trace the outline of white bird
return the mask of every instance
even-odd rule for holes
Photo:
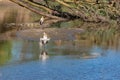
[[[49,42],[50,38],[48,38],[47,33],[45,33],[44,31],[43,36],[44,37],[40,38],[40,46],[44,46],[43,45],[45,46],[45,44],[47,44]]]
[[[44,21],[44,17],[42,16],[40,19],[40,25],[42,25]]]

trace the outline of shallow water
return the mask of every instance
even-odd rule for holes
[[[120,78],[120,45],[117,45],[117,49],[101,46],[93,44],[89,45],[90,44],[84,44],[83,42],[69,41],[51,41],[51,42],[47,44],[46,48],[44,49],[39,46],[39,42],[35,41],[19,40],[13,40],[11,41],[1,41],[0,44],[0,80],[119,80]],[[48,54],[49,55],[42,56],[40,55],[44,52]]]

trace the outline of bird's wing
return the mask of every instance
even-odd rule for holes
[[[44,40],[42,41],[46,40],[44,41],[49,41],[51,39],[49,38],[44,39],[46,38],[40,38],[40,41]]]
[[[44,39],[42,38],[40,38],[40,41]]]

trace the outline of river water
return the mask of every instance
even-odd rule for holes
[[[0,41],[0,80],[119,80],[120,78],[120,39],[116,34],[112,35],[114,34],[107,32],[85,32],[87,33],[82,33],[78,35],[76,35],[76,39],[74,40],[70,40],[64,41],[62,40],[50,41],[46,46],[44,50],[39,44],[39,41],[35,41],[19,39],[10,40]],[[0,23],[1,23],[0,27],[0,31],[4,33],[4,27],[3,29],[4,24],[13,23],[21,23],[31,22],[36,20],[39,18],[34,18],[35,14],[29,11],[14,4],[9,2],[11,7],[6,6],[7,3],[3,1],[4,2],[0,2]],[[53,26],[63,27],[70,26],[76,22],[72,21],[74,22],[60,23],[62,24],[58,23]],[[79,25],[78,21],[75,25]],[[18,7],[22,9],[17,10]],[[33,15],[33,17],[32,18],[29,16]],[[25,15],[23,17],[23,14],[27,14]],[[113,29],[109,30],[110,31]]]

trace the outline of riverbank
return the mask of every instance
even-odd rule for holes
[[[13,23],[7,24],[5,28],[7,32],[0,34],[0,40],[6,40],[11,39],[16,37],[29,40],[37,40],[35,41],[39,40],[40,37],[42,37],[42,33],[45,32],[54,40],[70,40],[68,39],[72,40],[75,39],[76,34],[78,34],[82,32],[86,31],[86,33],[90,34],[92,31],[92,34],[102,35],[103,34],[111,35],[112,33],[112,36],[116,34],[118,35],[120,31],[120,29],[118,28],[120,28],[118,23],[114,22],[108,23],[89,23],[78,20],[80,19],[76,20],[66,21],[61,21],[49,19],[46,18],[44,23],[41,25],[40,26],[39,21],[32,23],[21,23],[17,24]]]

